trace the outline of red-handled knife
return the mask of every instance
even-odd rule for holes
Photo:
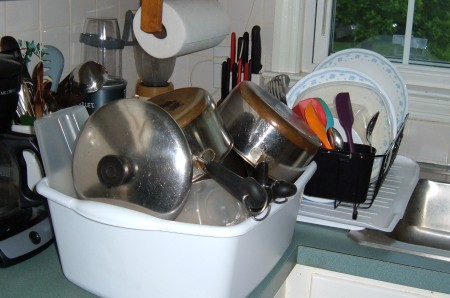
[[[231,67],[236,61],[236,33],[234,32],[232,32],[231,35],[230,53]]]

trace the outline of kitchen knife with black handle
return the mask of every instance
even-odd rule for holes
[[[221,75],[221,97],[220,101],[222,101],[227,96],[229,92],[230,72],[229,63],[228,61],[224,61],[222,64]]]
[[[244,32],[243,37],[242,54],[241,59],[242,57],[242,64],[245,65],[249,60],[249,44],[250,40],[249,34],[248,32]]]
[[[261,71],[262,67],[261,60],[261,37],[260,33],[261,29],[260,26],[256,25],[252,28],[251,35],[251,63],[252,61],[251,68],[251,73],[253,74],[257,74]]]
[[[232,78],[231,85],[233,89],[237,84],[239,82],[237,81],[238,77],[238,64],[236,63],[235,62],[232,66]]]

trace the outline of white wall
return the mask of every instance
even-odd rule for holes
[[[79,37],[86,17],[117,17],[122,30],[126,10],[136,10],[139,6],[140,0],[0,0],[0,36],[10,35],[18,39],[54,45],[63,52],[65,59],[64,78],[67,73],[80,63],[80,46]],[[219,0],[229,13],[232,25],[230,29],[240,36],[246,31],[250,32],[253,25],[260,25],[262,29],[263,62],[265,70],[270,68],[272,45],[274,8],[275,0]],[[213,86],[213,64],[214,50],[210,49],[201,52],[177,58],[175,70],[171,80],[177,88],[191,86],[201,87],[207,90],[217,98],[219,90]],[[130,97],[134,92],[134,85],[137,78],[132,47],[125,47],[123,54],[123,75],[128,81],[127,93]],[[228,38],[222,42],[221,47],[229,47],[230,42]],[[37,61],[32,61],[29,68],[32,68]],[[221,49],[228,53],[229,49]]]

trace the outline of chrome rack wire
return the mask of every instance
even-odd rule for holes
[[[406,122],[409,115],[408,113],[399,129],[396,138],[392,142],[389,148],[385,154],[379,155],[375,155],[375,160],[381,160],[381,166],[379,174],[377,179],[373,179],[373,182],[370,182],[368,187],[366,199],[362,202],[357,203],[344,200],[335,200],[334,206],[336,208],[340,206],[347,206],[345,207],[353,206],[353,210],[352,219],[356,220],[358,215],[358,209],[367,209],[371,207],[374,201],[377,196],[380,189],[383,184],[388,173],[391,167],[394,162],[398,152],[401,143]]]

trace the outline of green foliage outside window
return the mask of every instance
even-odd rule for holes
[[[386,56],[402,57],[403,48],[402,44],[394,41],[396,36],[404,38],[406,23],[408,0],[382,0],[378,1],[364,0],[336,0],[333,45],[333,51],[351,47],[359,47],[374,50]],[[450,62],[450,16],[450,0],[416,0],[412,34],[414,41],[425,41],[418,47],[412,43],[411,52],[411,58],[419,60],[429,60],[445,62]]]

